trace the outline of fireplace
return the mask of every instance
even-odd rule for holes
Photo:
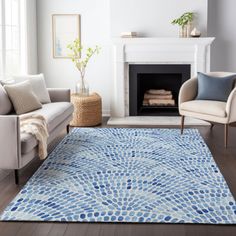
[[[148,83],[147,81],[152,81],[151,77],[161,78],[166,83],[172,82],[171,78],[176,78],[177,82],[176,89],[173,89],[173,95],[176,106],[178,103],[178,93],[177,88],[179,88],[183,81],[197,75],[197,72],[201,72],[206,73],[210,71],[210,47],[215,38],[133,38],[129,39],[121,38],[113,38],[113,69],[111,99],[111,118],[123,118],[136,115],[141,117],[141,114],[151,115],[152,114],[158,115],[165,114],[178,114],[178,110],[177,106],[171,108],[163,107],[142,107],[140,98],[137,97],[137,92],[143,89],[142,80]],[[130,79],[130,73],[132,74],[133,69],[137,70],[135,80]],[[139,72],[138,67],[143,68],[148,68]],[[186,66],[188,73],[181,66]],[[135,94],[134,96],[130,96],[130,92]],[[154,89],[156,89],[158,84],[154,85]],[[160,71],[153,68],[161,69]],[[173,66],[173,70],[169,68]],[[149,90],[149,85],[146,89]],[[132,103],[130,107],[130,102]]]
[[[136,65],[129,65],[129,116],[174,116],[178,115],[178,101],[179,91],[183,83],[191,77],[191,65],[189,64],[174,65],[172,64],[162,65],[164,64],[156,65],[140,65],[134,64]]]

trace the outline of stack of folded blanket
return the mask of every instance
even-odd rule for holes
[[[151,89],[147,91],[146,91],[144,95],[143,106],[175,106],[175,101],[173,98],[172,92],[162,89]]]

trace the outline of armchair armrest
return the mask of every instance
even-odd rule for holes
[[[189,101],[194,100],[197,95],[198,87],[198,82],[196,77],[195,77],[186,81],[182,86],[179,93],[179,106],[182,103]]]
[[[231,92],[229,97],[227,101],[226,107],[226,111],[228,118],[228,123],[231,123],[236,122],[236,88],[234,88],[232,92]]]
[[[20,136],[19,117],[15,115],[11,116],[12,115],[6,115],[2,116],[1,114],[0,119],[0,168],[5,169],[19,169],[21,164],[20,162],[21,160],[21,149]]]
[[[48,90],[50,98],[52,102],[70,102],[70,89],[54,88],[49,88]]]

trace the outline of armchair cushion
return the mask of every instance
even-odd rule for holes
[[[196,100],[192,100],[194,101],[185,102],[181,104],[180,105],[180,109],[186,111],[208,115],[216,116],[219,117],[224,118],[227,116],[226,109],[226,104],[227,103],[218,101]]]
[[[216,77],[204,74],[199,72],[198,75],[198,94],[196,100],[206,100],[221,101],[226,102],[233,88],[234,82],[235,84],[236,74],[232,75],[223,77]]]

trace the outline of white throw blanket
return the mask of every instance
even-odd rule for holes
[[[35,115],[24,115],[20,117],[20,130],[21,132],[30,134],[34,136],[38,141],[39,142],[38,147],[39,158],[42,160],[44,160],[47,156],[47,139],[49,135],[48,134],[47,126],[45,118],[43,116],[34,114]]]

